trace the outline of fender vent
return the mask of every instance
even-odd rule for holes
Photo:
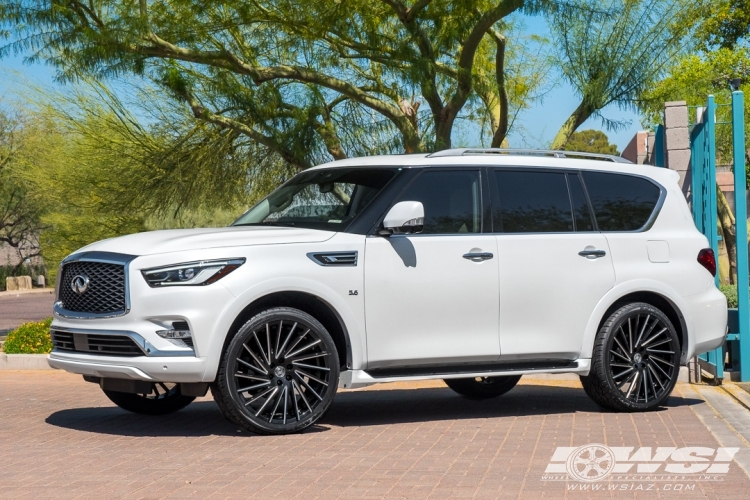
[[[358,255],[358,251],[348,251],[344,252],[332,252],[312,253],[308,253],[307,256],[316,263],[323,266],[357,266]]]

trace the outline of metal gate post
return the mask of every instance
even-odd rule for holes
[[[748,243],[746,184],[745,146],[744,113],[744,96],[742,91],[733,91],[732,96],[732,135],[733,143],[735,216],[736,221],[737,281],[739,328],[740,379],[744,382],[750,381],[750,301],[748,288],[749,284]]]
[[[704,205],[703,212],[704,235],[708,238],[710,246],[718,260],[718,233],[716,167],[715,125],[716,107],[713,95],[709,95],[704,117],[705,132],[704,137],[703,201]],[[714,369],[715,382],[719,383],[724,377],[724,350],[722,345],[716,349],[707,353],[707,359]],[[718,271],[714,278],[717,288],[720,283]]]
[[[703,189],[704,151],[705,123],[701,122],[705,119],[705,111],[698,109],[697,123],[691,133],[691,169],[692,173],[691,182],[691,198],[693,218],[697,228],[701,233],[705,233],[703,223]]]
[[[706,141],[704,148],[705,153],[704,190],[704,202],[705,206],[704,217],[704,233],[707,237],[717,259],[718,261],[718,233],[716,168],[715,121],[716,111],[716,107],[713,95],[708,95],[707,104],[704,118],[705,124],[705,134],[704,138]],[[717,288],[720,283],[720,278],[717,271],[715,278]]]

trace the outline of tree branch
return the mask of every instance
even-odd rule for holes
[[[292,165],[301,170],[309,168],[311,165],[304,160],[299,158],[293,153],[285,149],[272,138],[265,136],[246,124],[234,119],[215,114],[206,108],[188,91],[177,92],[189,105],[195,117],[225,128],[232,130],[245,135],[279,154],[283,159]]]
[[[390,120],[402,135],[406,152],[417,152],[425,150],[421,139],[407,117],[396,107],[370,95],[351,83],[303,67],[284,65],[269,67],[257,67],[246,63],[227,51],[201,51],[185,49],[174,45],[151,33],[147,37],[154,45],[136,47],[132,49],[145,56],[172,59],[203,64],[228,70],[251,77],[256,85],[279,79],[283,79],[319,85],[338,92],[378,112]]]
[[[450,134],[456,117],[465,104],[472,89],[472,76],[474,60],[479,45],[483,37],[492,27],[495,23],[523,6],[525,0],[503,0],[495,7],[484,13],[472,29],[465,41],[458,58],[457,87],[448,104],[444,107],[441,121],[436,130],[436,148],[445,148],[450,147]]]
[[[498,108],[497,126],[493,133],[493,138],[491,142],[491,147],[501,147],[507,135],[509,122],[509,101],[507,89],[505,85],[505,68],[504,68],[506,44],[506,38],[495,31],[491,29],[490,33],[496,43],[495,74],[497,85],[499,99]]]

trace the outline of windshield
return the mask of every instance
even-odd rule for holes
[[[382,189],[394,176],[398,169],[392,168],[369,168],[355,167],[307,171],[299,174],[272,193],[240,217],[233,225],[278,225],[337,231],[344,230],[356,216],[361,213]]]

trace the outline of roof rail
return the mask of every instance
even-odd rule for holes
[[[619,156],[603,154],[583,152],[556,150],[513,149],[497,148],[460,148],[458,149],[449,149],[440,151],[427,155],[428,158],[479,155],[490,154],[515,155],[542,156],[551,156],[557,158],[578,158],[621,163],[633,163],[628,160]]]

